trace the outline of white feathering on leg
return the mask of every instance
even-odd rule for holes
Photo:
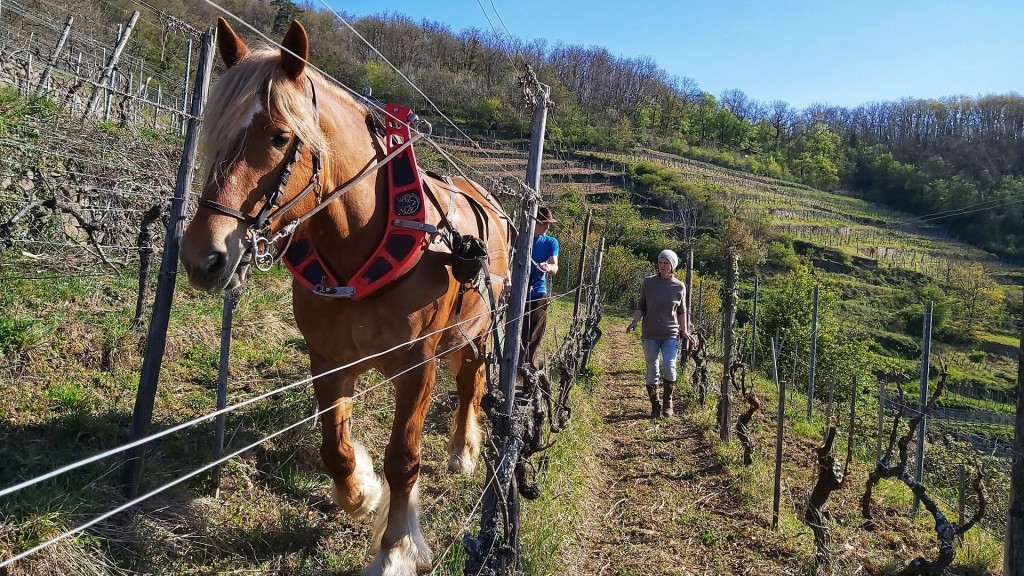
[[[431,568],[432,555],[432,551],[428,545],[421,531],[419,516],[418,479],[410,494],[408,521],[408,530],[414,544],[416,556],[416,565],[418,569],[426,570]]]
[[[355,456],[356,464],[352,479],[363,495],[363,501],[361,506],[349,515],[356,519],[360,519],[373,512],[377,507],[383,491],[381,480],[373,471],[372,461],[363,445],[354,441],[352,445]],[[336,484],[332,483],[332,494],[336,503],[341,501]]]
[[[415,576],[418,570],[427,570],[431,569],[432,551],[426,542],[420,529],[418,511],[418,480],[410,495],[406,522],[405,533],[393,548],[386,550],[381,550],[381,540],[387,527],[390,508],[390,486],[385,482],[382,500],[371,536],[371,552],[376,553],[373,562],[362,571],[362,576]]]
[[[449,447],[450,455],[448,463],[448,470],[453,473],[472,474],[479,456],[481,443],[480,439],[481,435],[477,414],[473,411],[466,424],[465,438],[466,442],[465,446],[455,452],[452,442],[449,442]]]
[[[370,553],[377,553],[380,549],[382,537],[388,523],[388,518],[390,510],[391,496],[389,483],[385,481],[383,484],[383,492],[380,499],[380,504],[377,509],[370,540]]]

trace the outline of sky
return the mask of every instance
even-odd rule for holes
[[[389,12],[404,14],[415,21],[428,20],[446,23],[455,32],[472,27],[506,31],[524,41],[544,38],[550,48],[558,43],[604,47],[613,55],[624,58],[649,57],[670,75],[694,79],[701,90],[719,96],[724,90],[739,89],[752,99],[763,102],[782,100],[799,109],[818,103],[850,107],[873,101],[892,101],[904,98],[938,98],[951,95],[1024,94],[1024,0],[566,0],[445,0],[441,3],[422,0],[312,0],[312,5],[322,10],[326,1],[336,10],[356,17]]]

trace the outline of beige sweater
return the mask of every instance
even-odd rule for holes
[[[665,279],[658,274],[645,278],[641,285],[638,306],[643,318],[641,338],[647,340],[661,340],[678,337],[680,328],[678,321],[678,315],[685,313],[685,298],[686,292],[685,283],[674,277]]]

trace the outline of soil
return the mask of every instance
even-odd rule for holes
[[[592,533],[586,562],[579,569],[579,574],[678,574],[682,575],[768,573],[749,571],[757,565],[766,568],[759,551],[737,546],[729,555],[719,553],[715,548],[741,533],[762,532],[769,527],[765,520],[746,512],[733,489],[734,479],[713,446],[717,439],[706,435],[716,433],[695,423],[690,416],[692,398],[684,386],[677,390],[676,416],[650,420],[650,404],[646,396],[640,345],[635,335],[626,335],[621,326],[610,326],[603,334],[609,353],[602,357],[605,365],[597,405],[604,407],[603,428],[594,451],[602,456],[595,494],[603,504],[594,508],[604,511],[603,528]],[[770,573],[783,574],[784,568],[777,565]]]
[[[794,435],[787,420],[784,434],[783,481],[779,529],[772,529],[772,470],[774,463],[775,404],[762,398],[762,411],[755,413],[755,467],[742,467],[741,449],[734,433],[730,444],[721,444],[714,420],[714,396],[709,394],[707,407],[696,406],[688,386],[679,386],[674,417],[650,419],[650,405],[644,389],[643,363],[638,337],[624,332],[623,325],[608,323],[603,334],[605,352],[600,356],[601,380],[594,402],[601,414],[594,450],[597,472],[593,477],[590,529],[584,531],[580,565],[564,573],[587,575],[761,575],[814,574],[814,540],[810,529],[800,520],[813,482],[815,442]],[[915,522],[907,512],[887,506],[874,497],[875,520],[866,523],[860,516],[859,501],[869,466],[855,461],[848,486],[833,493],[825,508],[832,526],[834,563],[818,574],[893,574],[915,556],[934,557],[937,547],[927,514]],[[955,569],[951,574],[978,574],[995,573],[978,566]]]

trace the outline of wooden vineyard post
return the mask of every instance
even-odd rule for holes
[[[773,531],[778,529],[781,494],[781,471],[782,467],[784,419],[785,407],[785,382],[780,380],[778,374],[778,356],[779,352],[777,342],[779,338],[775,337],[771,340],[773,358],[772,373],[778,392],[777,431],[775,457],[773,503],[772,527]]]
[[[923,412],[928,401],[929,389],[930,356],[933,304],[930,300],[926,306],[923,324],[923,338],[921,362],[919,410]],[[918,432],[916,447],[916,463],[914,480],[919,484],[923,484],[923,479],[925,456],[925,443],[927,423],[927,414],[922,418]],[[913,509],[914,515],[918,512],[920,504],[920,498],[915,494]]]
[[[585,217],[581,247],[577,273],[577,278],[576,291],[574,300],[573,319],[579,318],[579,312],[582,299],[583,285],[584,285],[585,259],[591,223],[591,210],[588,209]]]
[[[221,344],[219,362],[216,401],[216,408],[219,412],[226,407],[227,387],[227,380],[229,373],[229,366],[231,335],[234,309],[238,302],[238,293],[232,291],[224,292],[222,311]],[[219,460],[223,457],[226,419],[226,414],[222,413],[215,417],[215,433],[214,460]],[[219,499],[220,491],[220,482],[223,465],[218,463],[214,472],[214,497]]]
[[[759,292],[759,278],[755,273],[753,293],[752,316],[751,342],[750,353],[750,368],[752,372],[756,371],[756,358],[757,336],[757,311]]]
[[[819,286],[815,285],[813,292],[812,320],[810,342],[809,371],[809,376],[807,392],[807,411],[806,416],[808,421],[811,420],[813,412],[813,403],[815,388],[815,378],[817,343],[818,322],[819,300]]]
[[[53,67],[55,66],[58,59],[68,37],[74,20],[73,16],[69,16],[64,29],[52,53],[46,68],[42,74],[36,89],[37,93],[42,93],[45,89],[49,81]]]
[[[469,556],[465,566],[465,574],[509,574],[518,562],[519,546],[518,489],[515,481],[514,470],[524,443],[521,437],[513,432],[515,425],[515,391],[520,361],[521,334],[526,303],[540,187],[540,177],[548,101],[551,87],[540,85],[537,93],[527,171],[527,183],[535,193],[525,198],[519,221],[519,232],[515,241],[504,344],[499,371],[500,395],[493,410],[494,417],[499,421],[494,422],[492,462],[488,462],[487,487],[483,496],[481,525],[479,539],[467,535],[465,542]]]
[[[1016,399],[1015,431],[1012,456],[1010,499],[1004,555],[1004,566],[1003,575],[1008,576],[1024,576],[1024,316],[1017,323],[1020,334]]]
[[[722,327],[723,347],[722,351],[723,365],[723,374],[721,383],[718,410],[718,419],[720,438],[723,442],[729,442],[731,438],[732,418],[730,369],[733,361],[733,345],[736,308],[736,290],[738,259],[738,252],[732,248],[729,254],[730,260],[725,291],[726,299]]]
[[[134,442],[147,435],[152,418],[159,374],[166,343],[166,337],[178,266],[179,244],[184,228],[186,202],[190,192],[196,154],[198,149],[198,137],[200,122],[208,89],[213,58],[213,30],[203,35],[200,71],[196,78],[197,88],[193,95],[188,135],[186,139],[177,177],[157,287],[147,339],[146,351],[143,361],[129,440]],[[125,482],[129,499],[137,496],[142,476],[142,462],[146,448],[145,444],[127,451],[125,462]]]
[[[85,109],[83,120],[91,114],[101,93],[110,81],[113,76],[115,68],[131,34],[132,30],[140,15],[139,11],[135,11],[130,19],[128,24],[120,35],[118,42],[114,50],[106,64],[96,85],[96,87]]]

